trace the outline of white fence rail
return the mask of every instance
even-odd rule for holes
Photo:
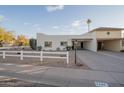
[[[8,50],[2,51],[0,49],[0,56],[2,56],[4,60],[7,56],[12,57],[20,57],[20,60],[22,60],[26,57],[33,58],[40,58],[41,62],[42,62],[44,58],[50,58],[61,59],[65,59],[67,64],[69,64],[69,52],[68,51],[66,52],[53,52],[39,51],[21,51],[23,50],[19,51],[6,51]],[[32,55],[34,54],[40,54],[38,55]],[[52,55],[55,54],[54,56]],[[48,56],[49,55],[51,56]]]

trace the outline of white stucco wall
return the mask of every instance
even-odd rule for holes
[[[124,38],[124,30],[122,30],[121,33],[121,37]]]
[[[121,30],[119,31],[96,31],[96,38],[121,38],[122,35],[121,32],[122,34]],[[110,33],[108,36],[107,32],[111,32]]]
[[[120,51],[121,49],[121,41],[119,40],[106,40],[108,41],[104,41],[104,49],[114,51]]]
[[[37,46],[43,46],[41,47],[45,50],[56,50],[58,46],[60,49],[65,48],[62,46],[60,46],[60,42],[63,41],[67,42],[69,46],[70,44],[71,46],[71,42],[69,38],[67,37],[57,36],[49,35],[37,34]],[[45,47],[44,42],[48,41],[46,42],[52,42],[52,47]]]
[[[61,49],[65,48],[65,46],[61,46],[60,43],[61,42],[63,41],[68,43],[68,46],[72,46],[72,38],[82,38],[82,35],[46,35],[41,33],[37,33],[37,46],[42,46],[42,49],[47,50],[55,50],[59,47]],[[52,47],[45,47],[44,44],[45,41],[51,41],[52,43]]]
[[[92,51],[97,52],[97,43],[96,36],[96,32],[91,32],[93,33],[89,33],[91,34],[91,38],[93,38],[93,40],[85,42],[84,43],[84,48]]]
[[[84,42],[84,48],[88,50],[90,50],[96,52],[97,52],[97,43],[95,39],[91,41]]]

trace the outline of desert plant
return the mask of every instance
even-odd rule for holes
[[[67,46],[66,49],[68,51],[70,51],[72,48],[72,46]]]
[[[38,46],[37,49],[39,51],[43,50],[42,49],[42,46]]]
[[[36,39],[33,39],[33,38],[29,40],[30,47],[34,50],[38,49],[37,48],[37,43]]]
[[[58,51],[60,51],[60,48],[58,47],[55,49]]]

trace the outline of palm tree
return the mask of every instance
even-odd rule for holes
[[[88,33],[90,30],[90,23],[92,22],[89,18],[87,21],[88,29]]]

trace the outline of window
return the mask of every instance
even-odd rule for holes
[[[122,45],[124,48],[124,40],[122,40]]]
[[[67,42],[66,41],[62,42],[64,41],[60,42],[60,45],[63,46],[67,46]]]
[[[46,46],[44,47],[52,47],[52,42],[48,41],[46,41],[44,45]]]

